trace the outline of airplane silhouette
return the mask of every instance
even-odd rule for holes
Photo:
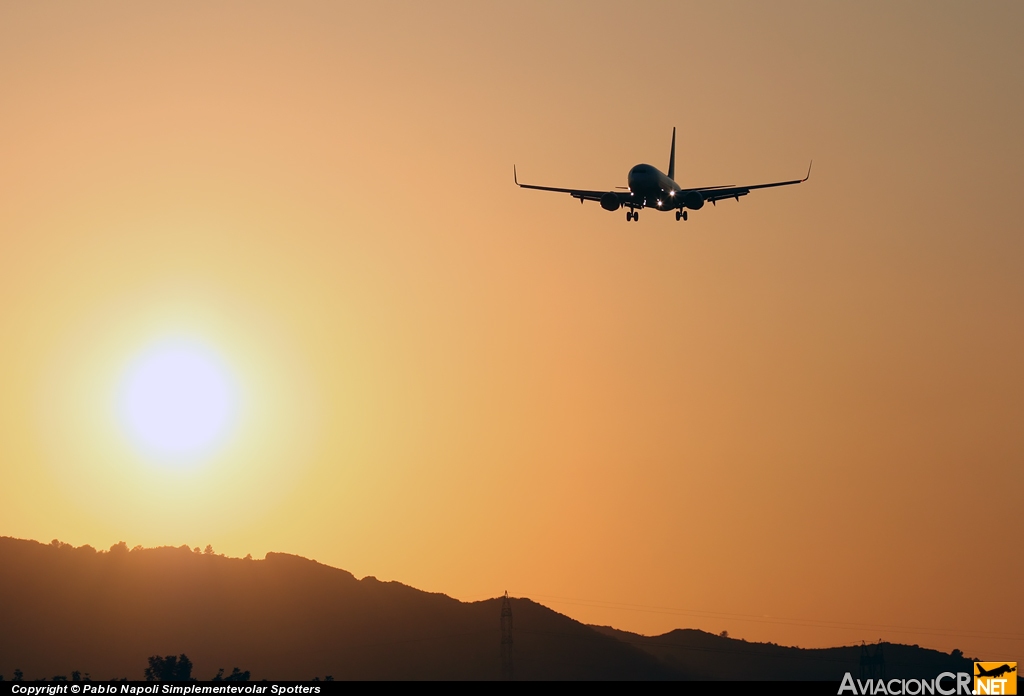
[[[1016,667],[1010,667],[1007,663],[1000,666],[989,671],[977,664],[978,674],[975,676],[986,677],[999,677],[1010,672],[1016,671]]]
[[[627,221],[638,221],[638,209],[649,207],[662,211],[676,210],[676,221],[688,219],[687,209],[698,210],[707,202],[714,204],[719,200],[743,196],[756,189],[783,186],[801,183],[810,177],[810,166],[804,179],[743,186],[728,185],[691,188],[682,188],[674,180],[676,129],[673,128],[671,151],[667,174],[648,164],[639,164],[630,169],[627,179],[628,186],[625,190],[597,191],[532,185],[519,183],[516,169],[514,164],[514,182],[521,188],[568,193],[582,203],[587,200],[598,201],[604,210],[615,211],[622,207],[628,208],[626,216]]]

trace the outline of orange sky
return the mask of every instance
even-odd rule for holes
[[[0,5],[0,246],[0,534],[81,544],[207,545],[232,556],[280,551],[469,600],[509,593],[534,598],[579,619],[651,634],[686,625],[753,639],[817,647],[883,638],[997,659],[1022,658],[1021,523],[1015,505],[1024,477],[1024,245],[1018,200],[1024,185],[1024,8],[1019,4],[644,4],[632,15],[619,3],[126,3]],[[127,446],[108,415],[109,394],[135,355],[167,334],[187,335],[211,347],[233,371],[243,392],[245,418],[229,444],[192,471],[160,468]],[[676,176],[683,185],[747,184],[800,177],[814,158],[811,182],[696,211],[685,224],[648,210],[638,224],[563,196],[514,188],[512,163],[524,182],[600,189],[624,185],[627,168],[641,161],[665,168],[672,126],[680,129]]]

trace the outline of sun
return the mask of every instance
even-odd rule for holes
[[[197,342],[181,339],[164,341],[147,349],[124,373],[118,395],[119,420],[133,443],[144,453],[164,463],[181,464],[194,463],[213,453],[227,438],[237,417],[238,406],[237,389],[229,371],[213,350]]]

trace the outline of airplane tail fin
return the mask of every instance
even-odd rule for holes
[[[675,167],[676,133],[676,128],[673,126],[672,142],[671,146],[670,159],[668,167],[667,175],[669,179],[675,180],[674,167]]]

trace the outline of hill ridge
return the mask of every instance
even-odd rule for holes
[[[0,612],[6,627],[0,634],[0,675],[21,668],[28,679],[87,671],[94,679],[141,678],[149,656],[188,654],[199,678],[211,678],[220,668],[250,670],[254,679],[307,679],[329,675],[337,679],[495,679],[500,677],[500,597],[471,602],[370,576],[357,579],[351,572],[293,554],[269,551],[262,560],[229,557],[184,546],[129,549],[123,541],[102,552],[92,547],[0,537]],[[588,626],[528,598],[511,598],[514,621],[514,668],[517,679],[813,679],[840,680],[845,671],[859,672],[860,646],[808,649],[742,641],[691,629],[677,629],[658,636],[644,636],[610,627]],[[884,643],[889,677],[915,676],[970,669],[970,662],[962,657],[911,646]]]

